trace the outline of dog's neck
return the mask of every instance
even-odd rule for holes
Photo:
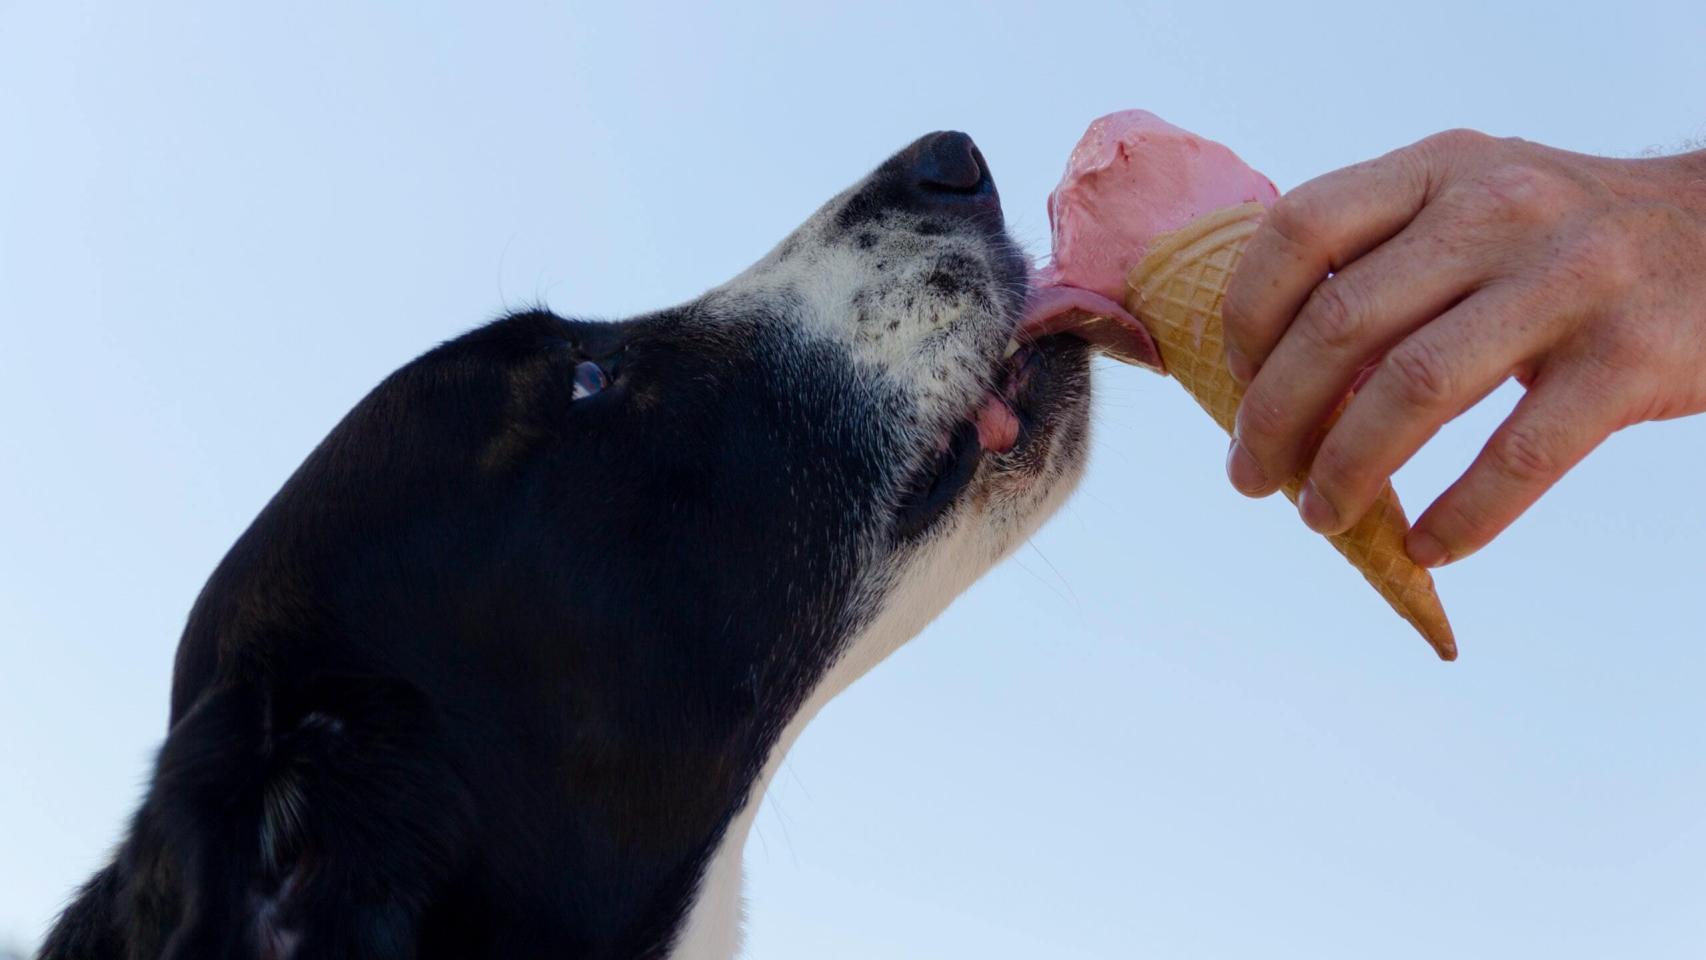
[[[672,960],[723,960],[736,956],[741,946],[745,915],[743,853],[745,843],[772,777],[794,742],[810,720],[830,697],[814,695],[812,701],[790,721],[771,750],[747,798],[730,822],[706,867],[675,944],[669,955]]]
[[[670,960],[728,960],[740,950],[744,917],[743,886],[743,848],[765,793],[790,748],[809,723],[828,702],[922,630],[985,570],[982,565],[929,562],[934,558],[966,555],[964,550],[956,550],[958,535],[945,538],[907,566],[907,574],[896,579],[877,615],[859,631],[784,727],[771,749],[741,807],[736,811],[706,866],[670,954]]]

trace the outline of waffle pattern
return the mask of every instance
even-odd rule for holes
[[[1260,204],[1250,203],[1209,214],[1158,240],[1144,259],[1128,276],[1127,309],[1145,323],[1158,345],[1169,372],[1230,435],[1243,390],[1225,367],[1221,308],[1226,285],[1264,211]],[[1456,657],[1454,636],[1428,571],[1411,562],[1403,545],[1409,524],[1393,488],[1388,484],[1371,510],[1349,531],[1327,539],[1358,569],[1399,614],[1412,624],[1446,661]],[[1304,479],[1298,476],[1282,489],[1295,503]]]

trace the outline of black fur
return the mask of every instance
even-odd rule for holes
[[[821,670],[848,604],[848,568],[837,560],[871,507],[863,493],[877,483],[868,439],[823,428],[844,422],[861,388],[842,358],[792,342],[756,350],[711,342],[689,317],[671,313],[618,325],[586,325],[535,312],[505,319],[433,351],[383,382],[313,453],[220,564],[193,611],[178,657],[169,736],[131,839],[72,907],[44,951],[46,957],[153,956],[192,958],[268,956],[273,930],[310,930],[298,957],[651,956],[666,942],[700,867],[805,683]],[[613,382],[603,394],[570,402],[571,368],[586,356],[607,363]],[[778,451],[822,471],[808,488],[777,466]],[[775,338],[775,329],[753,324],[738,334]],[[798,374],[759,368],[785,360]]]

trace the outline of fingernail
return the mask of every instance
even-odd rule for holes
[[[1408,554],[1415,563],[1425,568],[1431,568],[1441,566],[1449,560],[1449,554],[1443,544],[1431,535],[1422,531],[1413,529],[1408,535],[1406,545]]]
[[[1306,525],[1318,533],[1326,534],[1335,531],[1338,525],[1338,514],[1334,507],[1322,496],[1311,482],[1305,486],[1298,500],[1298,508],[1301,516]]]
[[[1234,379],[1240,383],[1247,383],[1255,377],[1257,369],[1237,348],[1229,346],[1226,349],[1226,360],[1229,371]]]
[[[1268,479],[1266,474],[1258,463],[1238,441],[1234,440],[1230,445],[1226,463],[1227,475],[1233,486],[1242,493],[1249,496],[1256,496],[1262,494],[1268,486]]]

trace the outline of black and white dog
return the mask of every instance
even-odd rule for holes
[[[829,203],[751,269],[692,302],[618,323],[575,322],[540,311],[509,316],[432,350],[386,379],[324,440],[236,543],[197,599],[177,654],[168,731],[148,794],[117,854],[64,912],[41,955],[52,960],[264,958],[727,958],[739,948],[741,850],[767,782],[802,728],[828,700],[923,628],[950,600],[1030,535],[1068,496],[1085,465],[1091,343],[1057,332],[1073,324],[1035,312],[1027,261],[1008,237],[987,165],[963,133],[923,137]]]

